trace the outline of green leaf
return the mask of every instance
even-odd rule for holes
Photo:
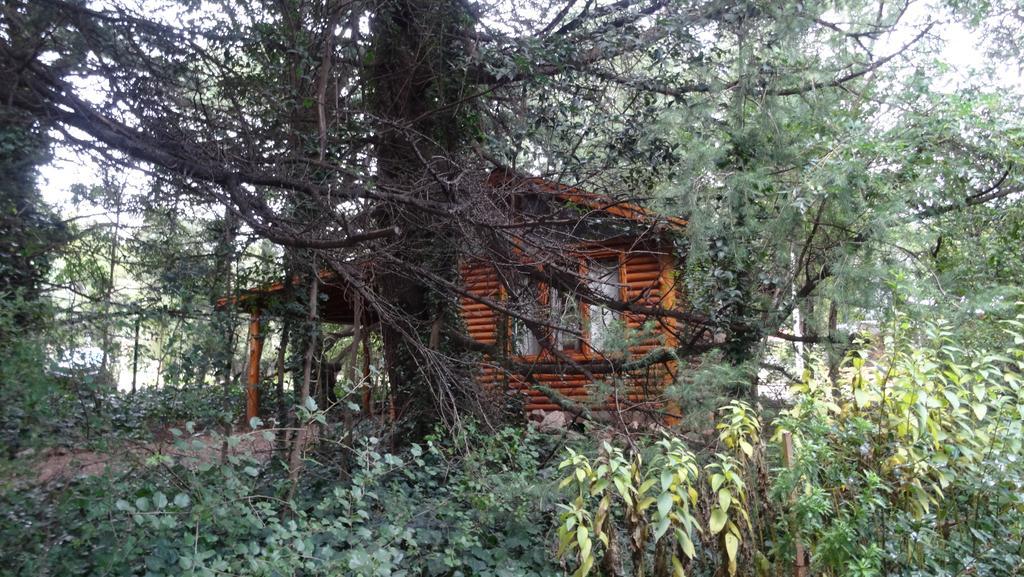
[[[674,474],[671,470],[667,470],[662,472],[660,477],[661,487],[662,491],[667,491],[672,484]]]
[[[971,407],[974,414],[978,420],[983,420],[987,414],[988,410],[988,406],[983,403],[971,403]]]
[[[677,539],[684,553],[690,559],[694,559],[696,555],[694,544],[689,534],[681,530],[677,529],[676,534]]]
[[[736,574],[737,562],[736,564],[739,541],[735,535],[728,533],[724,538],[728,560],[729,560],[729,574],[732,575]]]
[[[666,519],[672,508],[673,502],[671,494],[666,492],[661,494],[658,498],[657,505],[659,516]]]
[[[712,491],[717,491],[721,486],[725,480],[725,476],[720,473],[715,473],[711,478],[711,485]]]
[[[619,478],[614,478],[614,484],[620,495],[625,502],[626,502],[627,506],[632,506],[633,501],[628,491],[626,486],[623,481]]]
[[[724,511],[728,511],[730,507],[732,499],[732,496],[730,491],[726,489],[721,489],[718,493],[719,500],[719,504],[720,508]]]
[[[167,506],[168,502],[166,495],[161,492],[156,492],[153,496],[153,502],[155,506],[159,509],[163,509]]]
[[[667,532],[670,527],[670,519],[667,517],[662,517],[659,521],[655,528],[654,539],[656,541],[660,540],[663,535]]]
[[[178,493],[174,499],[174,503],[177,507],[181,508],[185,508],[189,506],[191,502],[188,494],[182,493]]]
[[[709,527],[712,535],[719,533],[723,528],[727,521],[727,516],[725,511],[720,508],[716,508],[712,510],[710,520]]]

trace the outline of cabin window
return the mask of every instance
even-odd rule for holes
[[[547,321],[554,329],[544,329],[551,337],[551,345],[565,352],[582,352],[586,348],[600,351],[605,347],[612,328],[622,318],[620,313],[600,304],[583,301],[576,292],[561,291],[553,287],[538,287],[523,279],[512,287],[510,292],[521,298],[533,295],[537,303],[547,311]],[[621,300],[620,262],[617,257],[588,260],[581,268],[583,279],[589,290],[610,300]],[[512,354],[519,356],[533,356],[542,353],[542,345],[522,320],[513,317],[510,321],[510,341]]]
[[[606,259],[596,259],[587,263],[587,272],[586,277],[589,289],[593,292],[610,300],[621,300],[620,263],[615,257]],[[587,334],[590,347],[598,351],[602,350],[607,342],[611,329],[620,319],[620,313],[606,306],[589,302],[587,306],[588,328]]]
[[[551,324],[561,328],[554,330],[554,345],[564,351],[577,351],[581,350],[580,334],[582,334],[583,318],[580,300],[575,294],[563,292],[550,287],[549,301]]]
[[[543,310],[540,295],[540,287],[525,276],[511,276],[508,288],[508,296],[514,309],[527,318],[537,318]],[[517,317],[511,317],[509,325],[509,341],[512,355],[521,356],[532,356],[540,354],[541,350],[540,342],[522,319]]]
[[[513,319],[511,329],[511,343],[514,355],[525,356],[531,356],[540,354],[541,350],[540,344],[537,338],[521,319]]]

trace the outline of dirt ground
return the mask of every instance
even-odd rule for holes
[[[23,480],[31,480],[41,483],[101,474],[109,467],[119,468],[142,462],[156,456],[170,457],[176,462],[189,466],[220,461],[225,449],[222,438],[209,433],[183,434],[177,438],[168,431],[164,434],[160,434],[157,441],[144,443],[140,442],[122,441],[103,451],[79,450],[63,447],[53,448],[21,455],[25,463],[30,464],[24,472],[17,475]],[[238,435],[239,443],[226,447],[228,455],[250,455],[264,462],[273,456],[273,441],[265,438],[261,432]],[[178,446],[177,440],[184,440],[185,447]]]

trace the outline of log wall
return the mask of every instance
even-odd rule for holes
[[[671,382],[675,368],[674,363],[663,363],[625,374],[593,371],[595,379],[603,382],[600,387],[583,374],[561,371],[551,372],[550,366],[558,361],[548,355],[518,358],[519,363],[548,365],[542,370],[520,374],[510,373],[488,358],[484,358],[477,378],[484,388],[522,396],[526,412],[538,410],[559,410],[558,405],[535,388],[533,381],[557,391],[562,395],[587,406],[592,410],[619,411],[639,408],[677,412],[674,407],[666,407],[659,396],[667,383]],[[675,308],[680,301],[680,292],[674,281],[677,260],[665,249],[638,249],[630,244],[624,243],[616,246],[602,248],[603,255],[620,254],[620,282],[624,288],[622,297],[637,304],[655,307]],[[506,348],[509,338],[504,332],[509,325],[499,312],[472,297],[480,297],[500,302],[504,294],[496,273],[489,264],[478,261],[465,261],[461,267],[463,281],[469,295],[461,298],[461,309],[470,337],[481,343]],[[630,328],[639,331],[648,320],[656,320],[654,335],[629,349],[630,359],[639,359],[663,344],[674,346],[674,321],[670,319],[648,319],[646,315],[627,313],[623,316]],[[582,352],[566,352],[567,356],[584,365],[601,359],[600,355],[584,347]]]

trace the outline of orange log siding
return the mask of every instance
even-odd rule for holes
[[[596,378],[618,383],[606,399],[595,399],[595,388],[584,374],[534,373],[530,376],[542,385],[552,388],[564,396],[587,405],[593,410],[625,410],[643,404],[647,408],[677,414],[677,408],[661,402],[661,393],[673,378],[674,365],[669,363],[656,365],[624,375],[592,372]],[[603,249],[601,256],[620,253],[620,281],[624,288],[622,296],[628,301],[647,306],[673,308],[681,302],[681,293],[674,278],[676,258],[666,250],[638,249],[628,243]],[[510,374],[485,357],[478,373],[478,381],[485,389],[508,392],[523,396],[526,411],[560,409],[551,399],[533,388],[524,375]],[[470,296],[462,296],[460,305],[470,338],[482,343],[506,347],[508,340],[508,323],[499,312]],[[504,294],[495,270],[490,264],[480,261],[464,261],[461,267],[462,281],[471,295],[501,302]],[[630,359],[639,359],[659,346],[675,344],[672,332],[675,326],[672,319],[656,319],[654,335],[630,348]],[[631,329],[640,330],[648,319],[645,315],[627,313],[624,318]],[[565,352],[567,356],[581,362],[601,359],[595,352],[587,350],[582,352]],[[548,356],[517,359],[522,363],[536,362],[550,365],[558,361]]]

